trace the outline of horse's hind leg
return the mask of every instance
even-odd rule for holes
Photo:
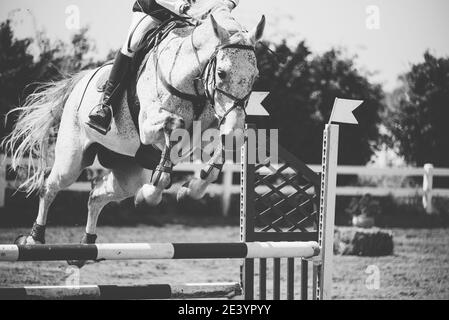
[[[50,173],[45,180],[39,196],[39,206],[38,215],[29,236],[19,236],[14,243],[21,244],[41,244],[45,243],[45,229],[48,215],[48,211],[58,192],[74,183],[79,176],[83,168],[91,164],[93,157],[88,152],[84,152],[76,141],[70,144],[66,144],[61,141],[56,147],[55,152],[55,161]],[[71,148],[68,150],[67,146]]]
[[[146,170],[135,164],[130,164],[125,167],[114,169],[108,174],[95,182],[94,187],[90,194],[88,202],[88,216],[85,233],[80,243],[90,244],[95,243],[97,236],[97,222],[100,214],[105,205],[114,201],[120,201],[135,195],[137,191],[150,177],[151,171]],[[68,261],[69,264],[81,267],[85,264],[86,261],[79,260],[77,261]]]

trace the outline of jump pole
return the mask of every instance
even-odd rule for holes
[[[241,287],[239,283],[188,283],[179,285],[161,284],[138,285],[132,286],[100,285],[60,286],[28,286],[12,288],[0,288],[0,298],[3,300],[69,300],[86,299],[103,300],[142,299],[190,299],[213,298],[232,298],[241,295]]]
[[[286,258],[290,257],[305,258],[310,258],[318,255],[320,251],[317,241],[309,241],[301,242],[296,242],[261,242],[213,243],[143,243],[113,244],[82,244],[6,245],[0,245],[0,261],[53,261],[76,260],[94,260],[98,261],[109,260],[142,260],[165,259],[221,259]]]

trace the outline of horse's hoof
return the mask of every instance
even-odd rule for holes
[[[203,169],[203,170],[200,171],[200,176],[201,180],[206,180],[208,177],[210,173]]]
[[[19,245],[26,245],[27,239],[30,236],[20,235],[14,240],[14,244]]]
[[[30,245],[41,244],[45,244],[45,233],[46,227],[42,225],[37,224],[37,222],[35,222],[29,234],[30,235],[24,236],[26,235],[20,235],[15,239],[14,243],[18,245]]]
[[[203,198],[205,194],[206,190],[205,186],[198,186],[197,181],[189,181],[191,182],[187,182],[180,188],[179,189],[177,193],[177,200],[178,202],[183,201],[188,199],[193,200],[199,200]]]
[[[191,198],[190,195],[190,190],[186,185],[182,185],[184,186],[180,187],[177,193],[177,201],[180,202],[187,199]]]
[[[139,192],[140,193],[140,197],[144,200],[146,204],[153,207],[158,205],[161,202],[162,198],[162,192],[159,192],[155,186],[151,184],[145,184],[141,189]]]
[[[67,260],[68,265],[74,266],[80,269],[81,268],[85,265],[87,261],[83,260]]]
[[[28,236],[22,235],[20,235],[15,239],[14,244],[19,245],[30,245],[43,244],[43,243],[39,241],[34,239],[33,237],[29,235]]]
[[[82,244],[95,244],[97,237],[97,235],[85,233],[82,238],[80,242]],[[75,266],[79,268],[81,268],[88,262],[85,260],[69,260],[66,262],[70,265]]]

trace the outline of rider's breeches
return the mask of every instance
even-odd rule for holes
[[[125,55],[129,57],[134,57],[135,53],[139,48],[144,37],[148,31],[158,26],[161,22],[154,18],[144,13],[140,12],[133,12],[132,17],[132,22],[128,34],[126,41],[122,47],[121,52]]]

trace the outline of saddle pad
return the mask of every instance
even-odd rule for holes
[[[141,144],[135,156],[133,157],[128,156],[114,152],[99,144],[95,145],[95,151],[97,155],[99,161],[102,166],[108,169],[113,169],[120,168],[132,164],[136,164],[143,168],[151,170],[155,169],[159,163],[161,158],[161,151],[151,145],[145,145]]]

